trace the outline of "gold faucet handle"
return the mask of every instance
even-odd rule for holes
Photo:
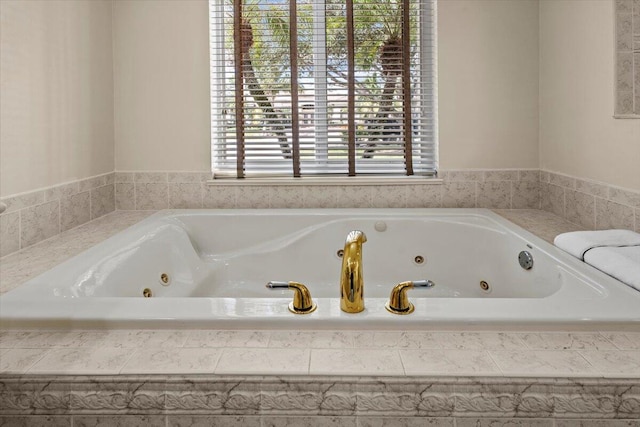
[[[306,286],[297,282],[287,282],[271,281],[267,283],[266,287],[272,289],[290,289],[294,291],[293,301],[289,305],[289,311],[295,314],[307,314],[316,310],[317,306],[313,300],[312,300],[310,292]]]
[[[389,300],[386,304],[385,307],[388,311],[395,314],[404,315],[412,313],[415,309],[414,305],[409,300],[407,294],[407,290],[414,288],[430,288],[436,285],[430,280],[420,280],[418,281],[408,281],[399,283],[392,289]]]

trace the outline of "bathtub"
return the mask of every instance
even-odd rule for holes
[[[581,262],[490,211],[479,209],[326,209],[318,210],[163,210],[0,297],[0,325],[12,327],[191,327],[202,328],[425,329],[444,326],[481,327],[626,326],[640,325],[640,293]],[[362,251],[365,311],[355,314],[341,312],[339,281],[342,261],[340,255],[348,232],[361,229],[368,237]],[[396,315],[384,309],[392,287],[401,281],[431,280],[435,287],[410,289],[408,295],[416,310],[408,315]],[[287,310],[293,295],[288,289],[268,289],[265,285],[271,281],[294,281],[306,284],[318,308],[311,314],[297,315]]]

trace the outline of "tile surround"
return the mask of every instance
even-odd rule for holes
[[[29,373],[38,375],[40,374],[86,375],[92,373],[99,375],[118,374],[123,366],[131,356],[130,350],[117,348],[65,348],[61,349],[50,349],[44,355],[36,364],[29,369]]]
[[[21,247],[30,246],[42,240],[52,237],[60,232],[60,205],[59,201],[52,201],[23,209],[20,213],[20,233]]]
[[[578,225],[580,229],[595,230],[615,228],[621,228],[640,231],[640,191],[622,188],[553,172],[547,171],[541,171],[540,177],[541,195],[541,209],[553,213]]]
[[[439,174],[443,184],[431,184],[419,181],[406,185],[329,185],[281,185],[273,186],[253,185],[249,182],[243,185],[208,184],[209,172],[132,172],[122,171],[90,178],[75,183],[63,184],[41,192],[8,198],[8,213],[48,201],[60,200],[60,230],[69,229],[113,210],[154,210],[168,208],[322,208],[348,207],[357,208],[388,207],[431,208],[444,207],[539,208],[540,191],[538,181],[539,171],[534,169],[482,170],[444,171]],[[87,191],[90,198],[90,213],[86,215]],[[9,244],[3,253],[8,255],[15,245]]]
[[[640,351],[636,350],[624,351],[617,351],[613,350],[605,351],[594,351],[584,350],[580,352],[583,357],[593,365],[598,367],[605,377],[616,377],[627,378],[640,373]]]
[[[380,349],[373,351],[369,349],[353,349],[313,349],[311,352],[310,365],[307,371],[312,375],[370,375],[374,376],[379,375],[397,375],[402,376],[405,372],[398,352],[394,350]],[[328,363],[328,361],[337,361],[334,363]]]
[[[71,195],[60,200],[60,231],[63,232],[75,227],[80,224],[86,223],[92,218],[91,199],[91,191],[86,191],[81,193]],[[106,210],[104,208],[99,210],[100,211]]]
[[[477,182],[445,181],[442,187],[442,207],[447,208],[468,208],[475,207],[477,198]]]
[[[595,198],[587,194],[572,190],[565,190],[565,216],[570,221],[585,227],[587,229],[595,229],[595,223],[596,219],[593,214],[595,207]]]
[[[269,423],[278,420],[290,425],[303,425],[311,420],[317,425],[347,422],[351,425],[452,425],[473,420],[474,425],[537,425],[544,420],[551,426],[561,420],[590,424],[599,420],[606,420],[615,426],[638,425],[638,384],[626,379],[588,379],[510,378],[497,380],[480,377],[411,377],[392,379],[367,376],[324,376],[298,377],[290,375],[253,377],[200,375],[164,376],[105,376],[78,377],[5,377],[1,379],[3,391],[0,395],[0,421],[24,415],[71,416],[76,423],[81,417],[109,419],[116,425],[127,425],[137,417],[163,417],[172,425],[192,425],[181,423],[208,422],[217,425],[222,422],[254,422]]]
[[[266,375],[281,374],[285,372],[292,375],[301,374],[305,374],[309,372],[309,356],[310,350],[306,349],[245,348],[245,349],[234,348],[224,349],[216,368],[216,372],[223,374],[235,374]]]
[[[441,184],[427,184],[419,182],[406,185],[286,185],[273,186],[208,184],[209,172],[131,172],[123,171],[106,174],[2,199],[8,206],[7,211],[0,215],[0,256],[2,257],[80,225],[114,210],[152,210],[168,208],[282,208],[385,207],[429,208],[446,207],[485,207],[493,209],[544,209],[574,223],[583,229],[626,228],[640,231],[640,192],[543,170],[531,169],[508,169],[504,170],[452,170],[440,172]]]
[[[407,375],[442,375],[444,374],[466,376],[484,375],[491,376],[500,374],[500,370],[487,351],[469,350],[458,350],[454,351],[446,350],[433,350],[421,349],[419,350],[401,350],[400,353]]]
[[[100,242],[118,232],[150,215],[151,211],[122,211],[109,214],[77,227],[32,246],[24,248],[20,251],[6,255],[0,261],[0,293],[5,292],[26,281],[50,269],[61,262]],[[0,242],[4,241],[4,235],[0,237]],[[2,213],[0,220],[6,215]]]
[[[91,219],[95,219],[115,210],[115,204],[114,185],[111,183],[90,190],[91,200],[90,198],[91,214]]]
[[[599,375],[597,367],[591,364],[577,351],[547,350],[527,350],[525,351],[497,351],[491,352],[491,356],[502,372],[506,375],[515,377],[533,375],[543,377],[548,376],[553,377],[558,376],[561,371],[564,377],[581,377]]]
[[[566,332],[551,332],[549,333],[523,333],[519,334],[520,338],[529,349],[536,350],[610,350],[617,348],[610,339],[603,335],[598,333],[582,332],[564,333]],[[613,337],[618,337],[614,333]]]
[[[20,214],[16,210],[15,212],[11,212],[0,215],[0,257],[4,256],[17,251],[20,249]]]
[[[116,209],[114,190],[115,173],[109,173],[30,192],[6,197],[0,200],[7,204],[7,210],[0,215],[0,258],[57,235],[65,231],[79,226],[104,215]]]
[[[539,171],[534,169],[511,169],[504,170],[444,171],[439,174],[443,184],[429,184],[427,180],[404,185],[363,185],[359,183],[352,185],[339,184],[275,185],[270,186],[251,184],[250,179],[241,184],[219,181],[214,184],[206,183],[211,174],[204,172],[115,172],[117,209],[206,208],[356,208],[425,208],[454,207],[523,208],[539,208]]]
[[[123,183],[115,182],[115,206],[117,210],[136,210],[135,199],[135,183]]]
[[[615,112],[616,116],[627,118],[640,118],[640,0],[615,0],[615,31],[616,63],[615,86],[616,99]]]
[[[199,348],[146,348],[142,350],[135,352],[120,370],[121,373],[148,374],[164,373],[168,370],[175,371],[176,374],[187,374],[208,373],[212,372],[217,364],[221,354],[221,351],[217,349],[203,350]]]
[[[168,188],[169,192],[169,206],[179,209],[198,208],[203,208],[203,199],[202,183],[170,183]]]

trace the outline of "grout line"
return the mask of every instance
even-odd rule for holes
[[[59,235],[62,231],[62,218],[61,199],[58,199],[58,226],[57,235]]]
[[[21,209],[17,211],[18,213],[18,251],[12,252],[13,253],[19,252],[19,251],[23,249],[22,246],[22,209]]]
[[[93,216],[93,192],[92,190],[88,190],[89,192],[89,216],[90,220],[96,219]]]
[[[613,345],[614,349],[617,350],[621,350],[613,341],[609,339],[605,336],[603,331],[597,331],[597,332],[604,340]],[[597,351],[597,348],[596,349]]]
[[[597,219],[598,215],[597,214],[598,208],[597,199],[599,198],[594,195],[594,203],[593,218],[593,222],[594,226],[593,230],[597,230],[598,228]]]
[[[516,190],[515,187],[515,182],[517,181],[510,181],[510,188],[509,207],[511,209],[513,209],[513,202],[514,194]]]
[[[478,190],[479,182],[477,181],[473,181],[474,187],[474,208],[477,208],[478,206]]]
[[[492,353],[492,350],[483,350],[488,356],[489,358],[494,364],[498,369],[500,373],[500,376],[505,377],[507,376],[503,369],[494,357]],[[519,351],[523,351],[521,350],[516,350]]]
[[[596,365],[592,364],[590,360],[585,356],[582,353],[582,351],[589,351],[585,349],[578,349],[574,351],[584,360],[588,363],[588,365],[594,368],[596,372],[600,377],[604,377],[605,376],[605,372],[600,370]],[[593,351],[602,351],[597,349]],[[615,351],[620,351],[618,350],[612,350]]]
[[[43,351],[42,351],[40,357],[36,359],[33,363],[29,365],[29,367],[25,369],[23,375],[29,373],[33,367],[41,361],[50,353],[52,349],[51,348],[47,348],[45,349],[37,349],[40,350],[45,350]]]
[[[145,347],[136,347],[129,349],[133,351],[130,351],[129,355],[123,363],[118,370],[117,374],[120,375],[122,374],[122,371],[126,366],[140,350],[141,350]]]
[[[395,351],[400,361],[401,366],[403,371],[404,376],[409,376],[406,369],[405,362],[403,359],[402,354],[400,350],[396,348],[394,351]]]

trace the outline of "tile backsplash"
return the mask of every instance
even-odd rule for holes
[[[8,197],[0,200],[7,205],[7,210],[0,215],[0,256],[4,256],[32,245],[115,210],[114,179],[114,172],[100,175]]]
[[[211,172],[135,172],[119,171],[4,198],[8,210],[0,215],[0,256],[5,256],[116,210],[149,210],[195,208],[445,208],[540,209],[554,213],[587,229],[620,228],[640,230],[640,192],[630,190],[556,173],[534,169],[501,169],[497,170],[456,170],[440,171],[438,180],[418,179],[407,184],[371,184],[357,181],[353,184],[322,182],[269,185],[232,181],[210,181]]]
[[[479,207],[508,209],[513,208],[540,208],[539,187],[539,171],[535,169],[511,169],[507,170],[484,170],[444,171],[439,174],[440,181],[418,180],[408,184],[368,185],[359,180],[349,185],[342,181],[331,184],[328,179],[326,183],[262,185],[253,184],[248,180],[239,185],[237,181],[220,181],[210,183],[210,172],[116,172],[115,181],[116,209],[210,208],[396,208]]]
[[[640,118],[640,0],[615,0],[616,46],[616,78],[615,87],[616,97],[615,114],[626,118],[633,117]]]
[[[543,170],[540,174],[541,196],[541,209],[558,215],[587,229],[600,229],[621,228],[633,230],[640,232],[640,192],[609,185],[601,182],[592,181]]]
[[[210,181],[211,173],[206,171],[190,172],[136,172],[119,171],[4,198],[8,210],[0,215],[0,256],[5,256],[99,217],[114,210],[149,210],[193,208],[434,208],[476,207],[504,209],[540,208],[540,182],[538,169],[510,169],[506,170],[453,170],[440,172],[439,180],[417,179],[409,184],[386,184],[372,185],[358,181],[352,185],[341,182],[282,185],[257,185],[248,181],[240,184],[236,181]]]

